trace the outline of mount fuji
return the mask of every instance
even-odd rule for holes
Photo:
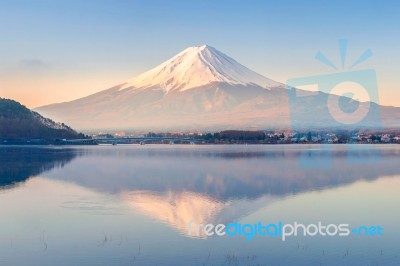
[[[309,122],[302,126],[307,127],[324,127],[335,126],[326,121],[332,120],[326,106],[328,94],[322,93],[315,95],[307,91],[302,91],[303,97],[289,107],[288,92],[285,85],[267,78],[242,65],[230,57],[210,46],[205,45],[188,48],[156,67],[128,81],[92,95],[69,102],[60,103],[39,107],[36,111],[57,121],[61,121],[81,130],[100,130],[104,129],[170,131],[242,129],[264,129],[291,128],[290,112],[295,112]],[[390,124],[396,124],[400,117],[400,108],[390,107],[382,107],[372,102],[372,108],[380,108],[380,111],[388,114]],[[376,126],[371,121],[367,121],[365,126]],[[362,106],[366,103],[352,101]]]
[[[188,48],[167,61],[149,71],[142,74],[127,82],[121,89],[132,88],[143,88],[156,87],[167,93],[175,91],[184,91],[198,87],[204,86],[214,82],[225,83],[232,85],[255,85],[263,87],[274,87],[282,85],[266,78],[243,66],[230,57],[207,45]]]

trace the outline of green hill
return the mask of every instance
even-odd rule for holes
[[[0,98],[0,139],[2,143],[11,142],[30,142],[51,143],[59,139],[80,139],[86,137],[82,133],[78,133],[68,126],[61,123],[57,123],[49,119],[44,117],[13,100]]]

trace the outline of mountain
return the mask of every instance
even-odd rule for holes
[[[35,140],[42,140],[45,142],[51,142],[57,139],[72,139],[83,138],[84,134],[79,134],[69,127],[63,124],[55,122],[42,116],[36,112],[30,110],[16,101],[0,98],[0,140],[9,142]]]
[[[158,66],[132,79],[122,86],[120,90],[131,88],[139,88],[144,89],[152,87],[157,87],[167,93],[176,91],[181,92],[191,89],[208,85],[212,83],[224,83],[232,85],[254,85],[262,87],[278,87],[282,85],[261,75],[256,73],[240,64],[228,56],[207,45],[197,47],[191,47],[186,49],[172,58]]]
[[[294,89],[286,89],[285,85],[267,78],[249,69],[223,53],[210,46],[204,45],[188,48],[156,67],[126,82],[89,96],[73,101],[39,107],[36,111],[57,121],[64,121],[79,129],[86,130],[116,129],[129,130],[152,130],[156,131],[193,130],[256,129],[290,128],[294,126],[309,127],[334,127],[342,125],[333,121],[327,106],[329,94],[320,92],[315,95],[311,92]],[[342,96],[341,105],[350,112],[359,106],[364,109],[371,106],[375,111],[357,126],[381,127],[380,113],[383,109],[378,104],[358,102]],[[396,123],[400,117],[398,108],[385,107],[385,113],[389,113],[389,123]],[[292,97],[300,93],[303,97]]]

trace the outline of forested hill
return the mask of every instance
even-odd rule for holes
[[[39,141],[52,142],[58,139],[76,139],[85,137],[82,133],[78,133],[68,126],[61,123],[57,123],[49,119],[44,117],[13,100],[0,98],[0,139],[3,143],[7,141],[27,141],[34,140]]]

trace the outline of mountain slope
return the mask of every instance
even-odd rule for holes
[[[97,130],[108,129],[164,131],[187,130],[261,129],[290,128],[294,125],[302,127],[336,127],[342,125],[334,122],[327,108],[328,93],[315,94],[305,91],[301,91],[302,97],[293,101],[292,93],[300,90],[288,89],[282,84],[267,78],[247,68],[228,56],[209,46],[205,45],[186,49],[160,65],[122,84],[86,97],[69,102],[44,106],[36,110],[42,114],[58,121],[64,121],[81,130]],[[380,127],[380,110],[388,125],[397,125],[400,117],[400,108],[381,107],[375,104],[371,104],[375,112],[356,126]],[[349,99],[345,101],[345,109],[352,110],[357,103],[364,109],[369,105]]]
[[[70,139],[83,138],[84,134],[79,134],[66,125],[55,122],[42,116],[36,112],[30,110],[16,101],[0,98],[0,140],[23,140],[42,139],[48,141],[53,141],[56,139],[64,139],[62,138]]]

